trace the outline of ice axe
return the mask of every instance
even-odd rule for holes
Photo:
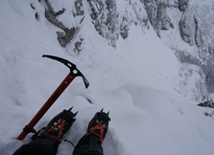
[[[62,63],[70,69],[70,71],[69,73],[57,88],[40,109],[29,123],[29,124],[25,126],[23,130],[19,135],[17,138],[19,140],[23,140],[26,136],[28,133],[36,131],[33,128],[37,123],[43,116],[53,104],[63,92],[67,87],[73,80],[74,78],[78,76],[82,77],[84,83],[86,88],[88,88],[89,84],[88,80],[85,77],[76,67],[76,65],[67,60],[56,56],[48,55],[43,55],[43,57],[49,58],[60,62]]]

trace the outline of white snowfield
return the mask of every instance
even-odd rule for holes
[[[174,54],[156,35],[152,28],[144,31],[138,26],[132,25],[127,39],[118,38],[116,48],[109,46],[106,40],[100,36],[94,28],[85,1],[85,18],[81,24],[73,17],[71,11],[74,4],[70,0],[53,1],[55,8],[65,6],[67,10],[59,17],[68,27],[79,26],[79,31],[76,37],[81,36],[84,40],[82,46],[82,50],[78,55],[73,53],[74,46],[72,42],[64,49],[58,44],[56,32],[60,30],[47,21],[44,15],[44,6],[43,2],[23,0],[22,1],[2,0],[0,7],[0,101],[0,155],[10,155],[22,145],[31,141],[31,133],[23,141],[15,140],[19,134],[69,72],[68,68],[62,64],[42,57],[43,54],[55,55],[67,59],[77,65],[78,69],[83,73],[90,83],[89,89],[85,89],[82,79],[78,77],[71,83],[65,91],[34,128],[37,130],[46,125],[52,117],[63,110],[72,107],[74,112],[79,111],[77,118],[71,129],[64,137],[76,144],[86,130],[88,123],[95,113],[103,108],[106,112],[110,111],[111,122],[103,146],[105,155],[131,155],[135,154],[144,155],[214,155],[214,128],[213,117],[205,116],[205,112],[212,113],[213,109],[198,107],[196,102],[191,100],[196,94],[192,91],[197,89],[193,82],[198,79],[197,68],[193,66],[193,75],[191,81],[184,86],[179,75],[183,65],[179,63]],[[71,155],[73,150],[72,144],[62,141],[59,147],[58,155]],[[35,12],[39,12],[39,20],[35,19]],[[183,96],[180,90],[184,90],[188,98]],[[32,10],[30,3],[37,9]]]

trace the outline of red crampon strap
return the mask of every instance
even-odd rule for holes
[[[98,122],[91,130],[91,131],[86,134],[86,136],[91,135],[91,134],[96,136],[99,137],[101,144],[103,141],[103,137],[104,131],[103,127],[102,122]],[[96,132],[98,129],[99,133]]]
[[[47,131],[42,135],[47,135],[45,136],[50,135],[52,135],[48,133],[51,133],[57,126],[59,129],[58,134],[57,135],[53,135],[51,136],[59,141],[62,135],[63,127],[64,129],[65,120],[61,120],[61,121],[57,123],[57,124],[53,126]]]

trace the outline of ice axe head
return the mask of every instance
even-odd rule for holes
[[[48,55],[44,55],[42,56],[48,58],[53,59],[62,63],[70,69],[70,74],[74,77],[81,76],[85,85],[86,88],[88,88],[89,84],[88,80],[87,80],[83,74],[76,68],[76,65],[67,60],[56,56]]]

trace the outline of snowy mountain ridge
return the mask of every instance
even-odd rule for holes
[[[53,61],[41,58],[43,54],[57,55],[75,63],[80,71],[86,76],[90,83],[89,89],[85,89],[81,78],[76,78],[35,127],[36,131],[46,125],[51,118],[62,110],[74,106],[74,111],[78,111],[77,120],[66,137],[75,144],[85,132],[88,122],[94,114],[102,108],[106,111],[110,111],[111,120],[106,138],[103,146],[105,155],[117,155],[146,154],[155,155],[168,154],[199,155],[204,154],[209,155],[213,154],[213,128],[213,117],[205,117],[205,112],[212,113],[212,109],[198,107],[196,102],[192,100],[201,95],[200,89],[203,84],[197,85],[201,80],[199,69],[193,65],[181,64],[170,48],[158,38],[150,23],[147,19],[147,15],[142,1],[113,1],[84,1],[78,0],[74,2],[66,0],[56,1],[50,1],[55,12],[65,9],[64,13],[57,16],[55,23],[62,22],[61,28],[54,26],[54,17],[48,20],[45,16],[47,7],[46,1],[23,1],[3,0],[1,4],[0,15],[1,22],[0,27],[0,47],[1,51],[0,58],[0,68],[4,74],[0,74],[0,102],[1,106],[0,115],[0,129],[1,133],[0,142],[0,155],[10,155],[20,146],[29,142],[32,135],[28,135],[23,141],[19,141],[15,138],[56,88],[69,71],[64,66]],[[73,149],[70,144],[62,141],[57,154],[64,155],[72,154]],[[73,39],[63,48],[59,43],[58,37],[66,34]],[[114,19],[109,19],[110,12],[117,17]],[[71,27],[76,29],[74,35],[70,34]],[[109,27],[105,27],[106,21],[110,22]],[[97,18],[91,18],[92,14],[97,14]],[[139,16],[142,10],[143,16]],[[99,9],[103,7],[108,9]],[[192,72],[191,76],[187,75]]]

